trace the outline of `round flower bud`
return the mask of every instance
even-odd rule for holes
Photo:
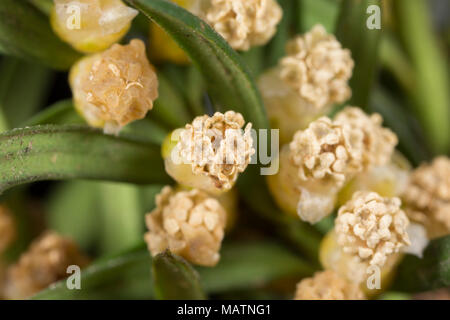
[[[355,193],[352,199],[339,209],[335,224],[338,244],[342,247],[344,252],[358,257],[360,261],[367,262],[371,265],[381,267],[385,264],[388,257],[393,254],[399,252],[402,247],[410,245],[407,229],[409,221],[406,215],[400,208],[401,202],[399,198],[384,198],[373,192],[360,191]]]
[[[81,52],[90,53],[101,51],[106,49],[114,43],[119,41],[128,31],[131,25],[131,22],[138,13],[138,11],[125,5],[121,0],[54,0],[54,6],[51,12],[51,24],[53,29],[58,36],[65,41]]]
[[[348,99],[352,94],[348,82],[352,74],[354,64],[349,50],[343,48],[333,35],[327,34],[323,26],[317,24],[312,30],[302,36],[298,36],[289,42],[286,47],[286,55],[279,62],[277,66],[262,74],[258,83],[272,126],[280,129],[280,138],[282,143],[289,142],[296,131],[305,129],[310,122],[327,113],[334,104],[341,103]]]
[[[186,125],[184,129],[178,130],[172,134],[171,141],[177,141],[176,145],[171,144],[169,148],[163,146],[163,154],[165,158],[165,166],[167,173],[182,185],[200,189],[215,194],[219,194],[232,188],[240,172],[244,171],[249,163],[254,152],[253,141],[251,134],[251,123],[246,124],[245,130],[242,130],[245,122],[241,114],[229,110],[224,114],[217,112],[211,117],[207,115],[196,117],[192,123]]]
[[[272,38],[276,32],[276,27],[282,17],[282,12],[281,8],[275,0],[199,0],[196,7],[191,10],[204,20],[228,42],[233,49],[247,51],[253,46],[258,46],[266,44]]]
[[[145,46],[141,40],[133,39],[130,44],[124,46],[116,44],[106,51],[83,58],[72,67],[69,79],[73,94],[76,109],[91,126],[103,128],[106,133],[118,133],[122,127],[133,121],[144,118],[147,112],[152,109],[154,100],[158,97],[158,82],[156,74],[146,57]]]
[[[224,230],[226,222],[226,213],[219,201],[205,193],[197,189],[175,192],[170,187],[166,186],[156,198],[156,209],[146,215],[146,224],[149,230],[145,237],[150,252],[154,256],[168,249],[172,252],[181,256],[192,263],[204,266],[212,266],[216,265],[220,257],[219,252],[224,234]]]
[[[363,166],[366,169],[376,166],[382,166],[387,164],[391,159],[394,150],[398,142],[397,136],[389,129],[382,127],[382,118],[379,114],[375,113],[369,116],[359,108],[355,107],[346,107],[334,117],[334,122],[348,125],[354,128],[359,128],[364,134],[363,143],[364,141]]]
[[[406,205],[406,212],[411,219],[422,224],[426,227],[429,237],[434,238],[450,234],[450,158],[443,156],[434,159],[431,164],[424,164],[412,172],[410,177],[410,181],[402,197]]]
[[[16,235],[16,227],[13,218],[11,214],[7,208],[3,206],[0,206],[0,254],[6,249],[7,249],[14,239]]]
[[[57,281],[67,277],[67,267],[71,265],[76,265],[82,268],[88,264],[88,260],[79,250],[76,244],[70,240],[60,236],[52,232],[48,232],[32,243],[28,251],[23,254],[17,263],[9,267],[7,273],[4,294],[7,299],[24,299],[29,297],[47,287],[51,284]]]
[[[295,296],[294,300],[365,300],[364,293],[363,293],[357,284],[352,283],[341,277],[336,273],[329,270],[320,272],[316,272],[313,277],[304,279],[297,284]]]

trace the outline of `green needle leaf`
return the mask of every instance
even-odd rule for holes
[[[450,80],[445,56],[440,50],[438,41],[435,37],[431,16],[427,1],[421,0],[397,0],[393,2],[394,12],[402,40],[407,53],[411,60],[415,73],[415,84],[410,95],[414,101],[413,106],[417,116],[425,130],[429,143],[433,148],[433,152],[442,154],[450,151],[450,96],[449,92]]]
[[[368,29],[366,22],[370,15],[365,12],[370,5],[376,5],[381,8],[381,0],[344,0],[341,5],[341,9],[336,30],[336,35],[343,47],[349,49],[355,64],[353,71],[353,75],[350,80],[350,84],[352,91],[352,96],[348,104],[354,105],[366,109],[369,102],[369,97],[375,77],[377,66],[379,41],[381,33],[381,29]]]
[[[152,267],[153,271],[155,294],[158,299],[163,300],[202,300],[206,298],[200,284],[200,279],[198,273],[183,259],[167,251],[154,257]]]
[[[117,183],[105,182],[99,184],[99,211],[101,218],[101,223],[99,228],[101,232],[100,239],[100,249],[103,255],[108,255],[114,253],[121,252],[135,244],[141,242],[144,232],[144,212],[141,207],[140,202],[139,187],[129,184],[123,184]]]
[[[29,0],[32,4],[45,14],[48,15],[49,15],[51,10],[53,6],[53,0]]]
[[[257,288],[266,285],[273,280],[285,278],[300,278],[310,276],[315,271],[313,267],[291,252],[278,244],[265,241],[252,243],[225,245],[221,253],[221,259],[217,266],[213,268],[208,268],[204,267],[198,268],[203,286],[208,293],[217,293],[239,289],[247,289],[251,287]]]
[[[33,299],[43,300],[66,299],[68,300],[79,299],[87,300],[92,299],[151,299],[154,297],[153,288],[151,284],[151,258],[147,250],[142,248],[144,246],[139,246],[124,253],[100,260],[85,268],[81,273],[81,290],[71,290],[67,288],[66,280],[62,280],[52,285],[47,289],[42,291],[33,297]]]
[[[191,121],[191,117],[188,112],[188,109],[183,99],[182,95],[167,78],[161,71],[158,75],[159,89],[158,87],[159,97],[155,100],[154,107],[149,113],[150,117],[157,119],[159,123],[163,123],[172,129],[183,127],[187,123]]]
[[[446,287],[450,287],[450,235],[444,237],[432,240],[426,249],[422,258],[410,255],[407,255],[398,267],[396,280],[393,286],[395,290],[407,292],[419,292],[442,288]]]
[[[0,107],[3,111],[10,128],[16,127],[35,113],[37,109],[43,106],[50,90],[50,85],[53,78],[52,71],[42,66],[13,57],[6,56],[2,58],[0,65],[1,74],[0,81]]]
[[[45,207],[47,227],[57,232],[74,240],[81,248],[84,251],[88,250],[93,247],[99,236],[99,226],[101,222],[99,215],[99,182],[80,180],[74,180],[62,183],[55,187],[52,192],[48,197],[48,201]]]
[[[211,95],[221,110],[234,110],[242,113],[246,120],[252,122],[255,128],[268,128],[268,123],[262,101],[255,84],[247,68],[243,63],[241,57],[229,47],[225,40],[221,37],[207,24],[184,9],[169,1],[157,0],[125,0],[130,4],[134,6],[155,22],[167,32],[189,56],[201,71],[210,90]]]
[[[402,107],[397,99],[385,89],[381,87],[375,87],[372,94],[368,110],[370,112],[376,112],[382,115],[384,120],[383,122],[385,126],[390,127],[397,135],[399,139],[399,150],[405,154],[416,167],[418,164],[431,158],[424,142],[424,138],[419,125],[415,126],[415,119]]]
[[[299,1],[298,20],[301,25],[301,32],[305,32],[311,29],[315,25],[319,23],[323,25],[328,32],[333,32],[335,27],[338,14],[339,10],[339,1],[331,0],[304,0]]]
[[[75,110],[73,104],[72,99],[68,99],[59,101],[48,107],[25,122],[24,126],[32,126],[48,124],[84,124],[85,122],[81,117]]]
[[[27,121],[24,126],[32,126],[48,124],[56,124],[60,125],[75,124],[86,124],[83,118],[76,112],[71,99],[67,99],[58,102],[48,107],[44,110]],[[136,121],[135,121],[124,127],[120,133],[120,136],[127,137],[161,145],[163,141],[169,132],[154,121],[149,117]]]
[[[197,268],[203,288],[209,293],[216,294],[226,291],[250,289],[267,285],[275,280],[285,278],[300,278],[311,275],[314,271],[307,263],[287,249],[275,243],[266,241],[249,243],[243,242],[229,244],[225,243],[221,251],[221,259],[218,265],[212,268]],[[154,297],[151,272],[152,258],[144,245],[113,257],[96,262],[82,271],[81,276],[82,290],[68,290],[65,279],[36,294],[35,299],[94,299],[99,297],[103,299],[124,297],[128,299],[150,298]]]
[[[53,33],[47,16],[32,5],[28,1],[6,0],[0,1],[0,51],[6,54],[21,57],[36,62],[41,63],[56,69],[66,70],[82,55],[63,42]]]
[[[83,179],[92,179],[127,182],[140,184],[157,183],[168,183],[170,180],[165,172],[159,146],[123,137],[117,137],[104,134],[98,130],[76,125],[70,126],[63,126],[47,125],[13,130],[0,134],[0,193],[11,187],[30,182],[42,180]]]
[[[278,2],[282,8],[283,12],[283,16],[281,21],[277,26],[277,31],[275,35],[271,40],[266,47],[267,54],[265,63],[265,67],[268,68],[276,65],[281,58],[285,55],[285,46],[291,35],[290,33],[292,24],[294,19],[295,8],[296,2],[289,0],[278,0]]]
[[[294,246],[302,253],[310,259],[314,264],[318,266],[318,254],[321,237],[320,233],[310,225],[302,221],[283,212],[278,207],[272,198],[265,181],[264,176],[259,175],[257,171],[257,167],[253,166],[248,168],[244,176],[239,178],[238,183],[239,190],[242,195],[244,200],[254,213],[267,222],[273,225],[275,230],[280,236],[284,238]]]

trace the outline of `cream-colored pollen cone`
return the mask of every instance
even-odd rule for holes
[[[335,230],[334,229],[327,233],[320,244],[319,253],[319,257],[322,267],[326,270],[332,270],[348,281],[357,284],[367,297],[371,297],[380,294],[388,288],[392,281],[395,274],[396,267],[401,261],[403,254],[397,253],[390,255],[385,264],[379,269],[379,273],[366,262],[362,262],[357,256],[344,252],[342,247],[338,244]],[[372,285],[377,282],[367,281],[371,278],[379,276],[379,288]],[[374,280],[378,280],[376,277]]]
[[[441,156],[434,159],[431,164],[423,164],[412,172],[409,184],[403,193],[402,198],[405,203],[406,208],[405,210],[411,220],[424,225],[430,238],[434,238],[450,234],[450,158]]]
[[[151,212],[146,215],[146,223],[149,230],[145,236],[148,247],[152,255],[154,256],[168,249],[172,252],[181,256],[192,263],[204,266],[212,266],[216,265],[220,257],[219,253],[226,223],[226,213],[219,201],[204,192],[197,189],[193,189],[188,191],[175,191],[167,185],[156,198],[157,207]]]
[[[32,243],[27,251],[23,253],[17,262],[9,267],[7,271],[4,292],[5,299],[24,299],[29,297],[57,281],[67,277],[67,267],[71,265],[75,265],[81,268],[88,264],[88,260],[79,250],[77,245],[69,239],[64,238],[53,232],[47,232]]]
[[[158,81],[155,71],[148,61],[145,50],[145,44],[140,40],[134,39],[127,45],[121,45],[115,44],[106,51],[83,58],[72,67],[69,78],[74,100],[75,107],[79,113],[91,126],[102,128],[107,133],[117,134],[128,123],[144,118],[148,111],[153,108],[153,102],[158,96]]]
[[[218,195],[231,189],[238,178],[239,173],[243,172],[250,162],[251,158],[255,151],[253,147],[253,140],[251,134],[251,123],[247,124],[243,131],[244,120],[241,114],[229,110],[224,114],[217,112],[211,117],[206,115],[195,118],[192,124],[187,124],[184,129],[177,130],[168,138],[163,146],[163,154],[167,173],[181,185],[200,189],[212,194]]]
[[[316,272],[313,277],[304,279],[297,284],[294,300],[364,300],[364,295],[358,285],[348,281],[347,279],[343,278],[336,273],[330,270],[325,270],[327,271]]]
[[[323,26],[317,24],[308,32],[289,41],[286,47],[286,55],[279,61],[278,65],[262,74],[258,82],[261,93],[273,128],[280,128],[281,143],[289,142],[296,131],[305,129],[309,123],[326,114],[336,104],[345,102],[352,94],[348,82],[352,74],[354,64],[349,50],[343,48],[333,35],[327,34]]]
[[[338,244],[342,247],[344,252],[357,256],[363,262],[367,262],[371,265],[382,267],[386,262],[389,256],[398,252],[404,247],[410,245],[407,229],[409,224],[409,220],[403,210],[400,209],[401,203],[400,198],[384,198],[374,192],[360,191],[354,194],[352,199],[340,208],[335,223]]]
[[[255,46],[260,46],[265,44],[276,34],[276,27],[282,17],[282,11],[276,0],[197,0],[197,5],[192,6],[191,11],[205,21],[228,42],[232,49],[246,51]]]
[[[278,158],[279,164],[279,170],[277,174],[267,176],[268,186],[278,206],[291,215],[298,216],[303,220],[312,223],[316,223],[332,212],[335,206],[337,191],[336,184],[318,180],[303,180],[299,178],[298,171],[298,167],[293,164],[290,157],[290,151],[289,146],[285,145],[282,149]]]
[[[280,168],[278,174],[268,178],[269,185],[279,205],[288,212],[296,212],[302,220],[312,223],[316,223],[333,211],[338,191],[350,177],[362,169],[361,159],[363,150],[362,134],[361,130],[354,130],[349,126],[335,123],[327,117],[322,117],[308,125],[307,129],[298,131],[295,135],[289,146],[284,146],[280,153]]]

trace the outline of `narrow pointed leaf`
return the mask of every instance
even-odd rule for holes
[[[196,270],[193,269],[192,266],[183,259],[166,251],[153,258],[153,267],[152,265],[155,294],[158,299],[163,300],[202,300],[206,298],[200,283],[200,278]]]
[[[166,81],[170,82],[173,87],[173,91],[177,91],[176,95],[180,95],[180,98],[184,100],[189,109],[191,118],[187,119],[189,121],[195,116],[205,115],[205,111],[203,107],[203,96],[206,92],[206,85],[199,69],[195,65],[181,66],[173,64],[165,64],[159,72],[165,75]],[[160,96],[156,102],[161,98],[161,90],[160,92]],[[167,93],[171,93],[168,89]],[[145,17],[147,21],[149,20]]]
[[[49,15],[51,10],[53,6],[53,0],[29,0],[34,6],[44,13],[44,14]]]
[[[188,109],[180,93],[176,89],[172,83],[168,80],[164,74],[160,73],[158,75],[159,86],[158,90],[160,95],[154,104],[154,108],[150,111],[149,115],[163,123],[168,127],[172,129],[183,127],[187,123],[191,121],[191,117],[188,112]]]
[[[45,205],[46,219],[48,228],[72,239],[85,251],[93,247],[95,244],[99,235],[98,225],[100,225],[99,208],[99,183],[91,181],[79,180],[69,181],[60,184],[52,190],[52,192],[48,197],[49,201]]]
[[[251,121],[256,128],[267,128],[268,124],[261,98],[247,68],[243,63],[241,57],[229,47],[225,40],[221,37],[206,23],[184,9],[169,1],[157,0],[125,0],[130,4],[134,6],[155,22],[167,32],[189,56],[201,71],[209,88],[210,93],[221,110],[234,110],[242,113],[247,121]]]
[[[382,115],[384,125],[392,129],[397,135],[399,139],[399,150],[402,151],[415,166],[419,165],[421,162],[429,160],[431,156],[429,151],[426,147],[424,136],[422,131],[416,120],[401,106],[399,101],[394,97],[385,89],[381,87],[376,87],[373,92],[368,110],[370,112],[376,112]]]
[[[81,125],[86,123],[84,119],[76,112],[71,99],[67,99],[58,102],[48,107],[44,110],[27,121],[23,126],[32,126],[50,124],[64,125],[71,124],[79,124]],[[124,127],[120,133],[120,136],[125,137],[129,137],[147,142],[154,143],[160,145],[169,132],[168,130],[164,128],[154,121],[149,117],[136,121],[135,121]]]
[[[381,29],[369,29],[366,24],[369,16],[366,11],[370,5],[376,5],[381,9],[381,0],[342,0],[341,7],[336,29],[336,35],[343,47],[349,49],[355,64],[353,71],[353,75],[350,80],[350,84],[352,91],[352,96],[348,104],[358,106],[364,109],[368,106],[370,93],[373,85],[377,68],[379,42],[381,33]]]
[[[151,275],[151,258],[147,250],[141,245],[125,253],[99,260],[81,271],[81,290],[71,290],[67,288],[66,280],[62,280],[52,285],[47,289],[42,291],[33,297],[33,299],[44,300],[60,300],[65,299],[69,300],[80,299],[86,300],[95,299],[152,299],[154,296]]]
[[[145,212],[141,210],[139,192],[138,186],[127,184],[104,182],[98,185],[99,193],[99,210],[101,222],[99,229],[100,233],[100,249],[103,254],[108,255],[123,251],[128,248],[141,241],[144,233],[144,216]]]
[[[199,70],[194,66],[190,66],[187,72],[186,79],[185,94],[190,106],[192,112],[195,116],[199,116],[205,114],[205,111],[203,105],[203,101],[202,99],[205,93],[205,83]]]
[[[414,99],[412,106],[425,131],[429,143],[435,153],[442,154],[450,151],[450,96],[449,91],[450,81],[448,69],[448,53],[441,51],[440,44],[435,34],[429,2],[424,0],[392,0],[396,20],[401,38],[407,53],[411,60],[415,75],[415,84],[409,98]]]
[[[59,101],[48,107],[28,120],[23,124],[26,126],[33,126],[49,124],[84,124],[85,122],[81,117],[75,110],[74,108],[72,99],[67,99]]]
[[[310,225],[302,221],[283,212],[275,203],[268,189],[264,176],[260,175],[257,168],[254,166],[247,168],[246,174],[238,180],[238,187],[246,203],[257,216],[267,222],[273,225],[276,232],[294,246],[302,253],[313,261],[318,266],[318,253],[321,234]]]
[[[420,292],[447,287],[450,287],[450,235],[444,237],[432,240],[426,249],[422,258],[411,255],[407,255],[398,267],[396,279],[393,286],[395,290],[406,292]]]
[[[221,253],[221,259],[217,266],[213,268],[197,268],[199,272],[203,286],[208,293],[217,293],[239,289],[257,288],[266,285],[273,280],[290,277],[295,278],[300,278],[310,276],[315,271],[313,267],[300,258],[276,243],[266,241],[260,242],[238,244],[224,247]]]
[[[288,277],[300,278],[311,275],[314,271],[307,263],[287,249],[275,243],[266,241],[262,242],[224,244],[221,254],[221,260],[215,268],[197,268],[203,288],[210,294],[216,294],[226,291],[255,289],[269,284],[275,280]],[[152,259],[147,249],[143,247],[125,252],[117,256],[96,262],[82,271],[81,276],[82,290],[69,290],[64,279],[39,293],[33,298],[38,299],[89,299],[99,297],[103,298],[114,297],[125,297],[129,299],[149,298],[154,297],[153,290],[151,272]]]
[[[305,32],[311,29],[314,25],[319,24],[323,25],[328,32],[333,32],[335,28],[339,9],[339,1],[333,0],[303,0],[299,2],[298,19],[302,27],[300,31]]]
[[[277,64],[280,58],[282,58],[285,54],[285,45],[292,35],[290,34],[295,11],[296,2],[289,0],[280,0],[278,1],[283,11],[283,16],[281,21],[277,26],[277,31],[275,35],[267,45],[266,48],[267,53],[266,57],[265,66],[267,68],[271,67]]]
[[[28,62],[18,58],[6,56],[2,58],[0,65],[1,74],[0,81],[0,107],[3,111],[10,129],[16,127],[35,113],[37,109],[43,106],[48,96],[53,75],[51,71],[43,66]]]
[[[27,1],[21,0],[0,0],[0,52],[6,54],[24,58],[34,62],[41,63],[52,68],[64,70],[68,69],[81,55],[57,37],[51,29],[48,17]]]
[[[0,134],[0,192],[17,185],[40,180],[89,179],[129,182],[144,184],[151,183],[166,183],[170,181],[164,170],[163,163],[160,154],[159,146],[128,138],[105,135],[101,131],[81,126],[58,126],[46,125],[13,130]]]
[[[245,52],[241,53],[241,57],[243,60],[246,66],[248,67],[253,78],[258,78],[259,75],[263,72],[265,67],[264,64],[265,62],[264,51],[262,47],[255,47]]]

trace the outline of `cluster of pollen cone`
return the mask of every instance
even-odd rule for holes
[[[406,251],[421,256],[427,240],[450,233],[450,160],[443,156],[414,170],[396,149],[398,138],[390,129],[383,127],[383,118],[378,114],[368,114],[357,106],[345,106],[353,93],[349,85],[354,66],[351,52],[321,25],[316,25],[309,31],[293,38],[287,43],[285,54],[274,67],[262,73],[257,81],[272,128],[280,130],[280,148],[277,160],[280,168],[276,174],[265,177],[269,189],[282,214],[287,214],[313,225],[324,219],[334,219],[334,227],[323,239],[319,255],[324,270],[298,283],[295,299],[363,299],[367,297],[367,268],[380,267],[383,281],[387,279]],[[219,263],[221,243],[235,220],[237,197],[233,191],[238,178],[248,167],[255,152],[255,142],[251,134],[252,124],[230,106],[225,106],[226,112],[201,115],[169,135],[162,146],[165,169],[175,183],[164,187],[156,197],[156,208],[145,216],[147,230],[145,240],[152,255],[169,250],[194,264],[211,267]],[[85,55],[71,68],[69,80],[76,110],[90,126],[100,128],[107,134],[118,135],[128,124],[152,115],[152,110],[158,97],[158,78],[156,69],[147,56],[183,64],[190,63],[189,58],[157,26],[153,25],[150,32],[155,40],[150,48],[139,38],[122,45],[117,43],[127,32],[138,12],[118,0],[96,1],[80,0],[82,19],[81,30],[71,30],[66,27],[68,0],[55,0],[50,22],[57,35]],[[274,35],[283,13],[276,0],[176,0],[177,4],[204,20],[236,50],[243,51],[266,44]],[[73,263],[84,267],[89,261],[70,240],[49,231],[34,242],[16,263],[7,267],[0,264],[0,287],[5,298],[28,297],[66,275],[65,268]],[[6,248],[14,238],[15,226],[8,209],[0,207],[0,251]],[[333,117],[329,112],[337,105],[343,106]]]

